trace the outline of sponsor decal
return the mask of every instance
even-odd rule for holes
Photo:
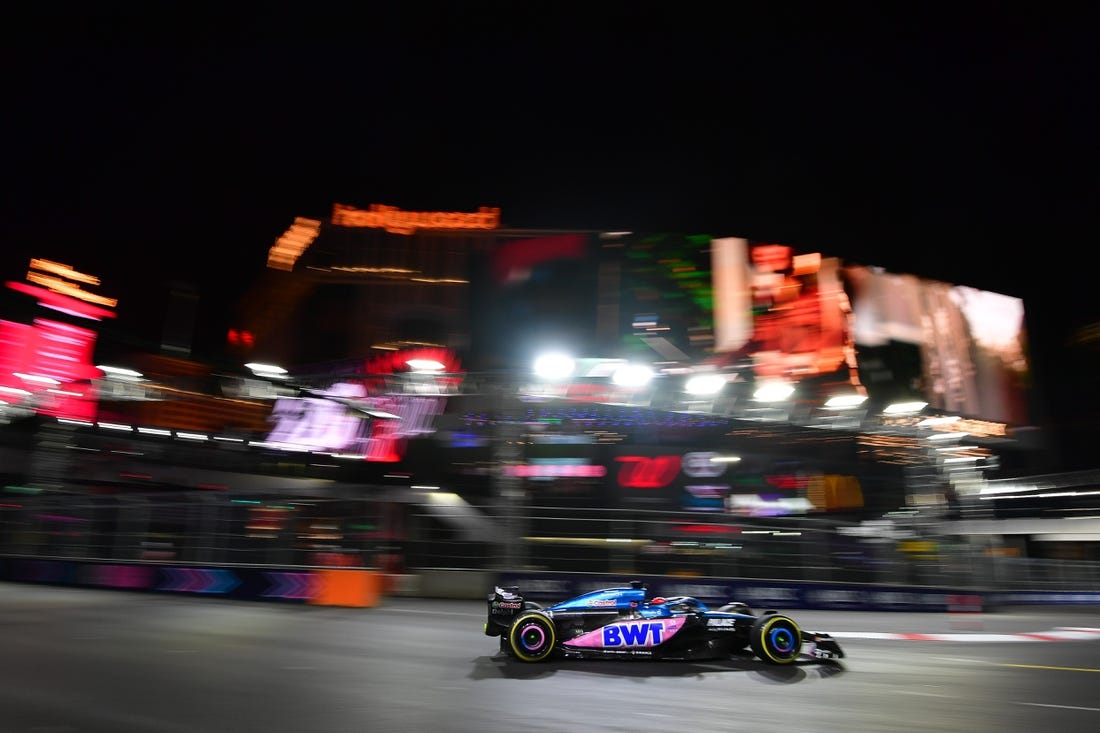
[[[612,607],[616,606],[616,601],[611,599],[607,599],[605,600],[593,600],[589,601],[587,605],[594,607]]]
[[[611,649],[650,648],[659,645],[675,634],[683,625],[686,619],[682,617],[648,621],[633,621],[616,622],[583,634],[568,642],[569,646]]]

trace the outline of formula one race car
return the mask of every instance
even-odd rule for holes
[[[766,663],[785,666],[800,659],[839,660],[846,655],[828,633],[803,631],[790,617],[770,610],[756,616],[745,603],[731,602],[713,610],[694,597],[648,598],[643,581],[631,581],[629,586],[598,589],[546,607],[524,599],[517,586],[497,587],[487,599],[487,620],[483,629],[486,636],[500,636],[500,649],[522,662],[538,662],[553,658],[617,658],[690,661],[730,657],[747,649]]]

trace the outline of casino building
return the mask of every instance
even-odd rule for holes
[[[500,210],[484,207],[475,213],[407,212],[378,204],[365,211],[337,204],[329,221],[298,218],[271,249],[267,268],[241,303],[236,326],[227,337],[228,349],[243,360],[292,365],[299,374],[313,366],[365,358],[410,347],[432,347],[450,350],[475,371],[502,367],[488,351],[501,320],[513,318],[532,329],[539,320],[519,313],[493,312],[502,305],[500,295],[527,281],[548,279],[549,269],[570,267],[577,301],[554,303],[555,319],[592,340],[593,295],[598,271],[586,269],[599,252],[600,232],[510,229],[499,224]],[[612,337],[611,325],[602,337]]]
[[[1029,419],[1022,304],[1013,299],[892,273],[769,242],[703,235],[510,228],[490,206],[474,212],[411,212],[380,204],[363,209],[337,204],[329,219],[298,218],[271,247],[266,267],[240,302],[225,344],[229,362],[280,366],[286,374],[230,373],[167,355],[134,355],[135,382],[96,373],[91,380],[99,392],[95,416],[65,436],[98,456],[64,479],[103,491],[202,489],[239,494],[353,498],[426,485],[445,487],[470,504],[491,504],[508,495],[539,506],[625,508],[753,517],[788,515],[876,516],[902,506],[949,506],[999,472],[1022,472],[1043,454]],[[573,353],[576,370],[566,379],[535,376],[528,367],[541,349]],[[635,365],[652,370],[648,383],[620,383],[620,371]]]

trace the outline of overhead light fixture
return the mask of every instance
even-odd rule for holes
[[[684,389],[688,393],[694,395],[711,395],[719,393],[723,388],[727,381],[724,376],[717,374],[697,374],[686,381]]]
[[[611,379],[614,384],[621,387],[633,388],[645,386],[653,379],[653,370],[649,366],[637,364],[627,364],[616,369],[613,373]]]
[[[867,400],[867,396],[859,394],[844,394],[842,395],[836,395],[828,399],[824,406],[830,409],[847,409],[857,407],[862,404]]]
[[[419,373],[429,372],[440,372],[445,369],[445,365],[439,361],[428,359],[408,359],[405,364],[412,370]]]
[[[251,370],[257,376],[268,378],[285,378],[289,372],[286,369],[278,366],[269,364],[251,362],[253,363],[246,363],[245,367]]]
[[[105,365],[97,365],[97,369],[101,370],[107,378],[114,378],[122,380],[137,380],[142,378],[143,374],[137,371],[128,368]]]
[[[534,363],[534,371],[538,377],[549,380],[564,380],[572,376],[575,368],[575,360],[566,354],[558,353],[549,353],[538,357]]]
[[[795,390],[794,385],[788,382],[782,381],[768,381],[762,383],[755,391],[753,395],[754,400],[762,402],[777,402],[785,400],[791,396]]]
[[[920,412],[926,407],[928,403],[923,401],[910,401],[908,402],[899,402],[890,404],[882,410],[884,415],[894,415],[915,414]]]

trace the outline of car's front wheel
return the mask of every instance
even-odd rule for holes
[[[802,645],[802,632],[794,620],[782,614],[768,614],[757,619],[753,624],[750,635],[750,645],[755,655],[766,662],[773,664],[790,664],[799,657]]]
[[[530,662],[536,662],[544,660],[553,652],[556,642],[556,632],[552,620],[544,614],[536,611],[530,611],[522,614],[515,619],[509,631],[508,640],[511,651],[519,661]]]

